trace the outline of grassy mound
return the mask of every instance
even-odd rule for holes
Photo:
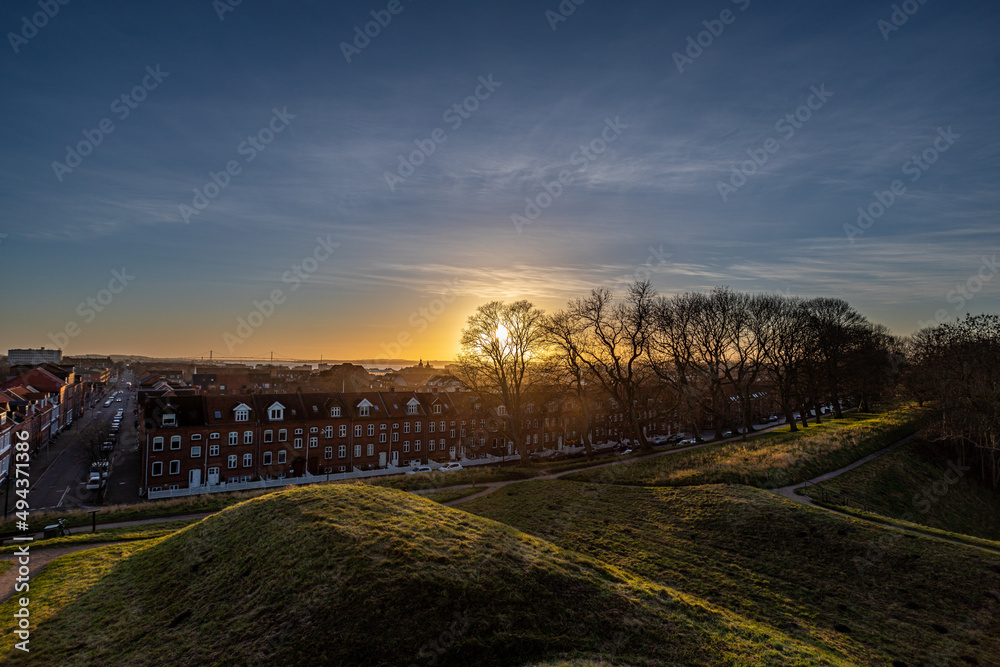
[[[900,448],[826,482],[820,488],[810,487],[801,491],[811,497],[834,505],[865,506],[872,512],[950,532],[975,536],[991,540],[1000,540],[1000,494],[942,453],[939,446],[917,439]]]
[[[12,663],[75,665],[327,665],[520,665],[549,661],[587,664],[587,660],[646,665],[845,664],[834,654],[628,572],[556,546],[503,525],[394,490],[362,485],[334,485],[282,491],[228,508],[122,560],[99,581],[39,625],[32,637],[32,653],[8,655]]]
[[[776,488],[804,481],[852,463],[917,431],[925,421],[924,412],[912,406],[881,414],[852,414],[792,433],[787,426],[746,440],[707,446],[698,449],[591,470],[586,470],[566,475],[567,479],[615,484],[640,485],[695,485],[721,483],[750,485],[765,488]]]
[[[776,628],[800,642],[834,651],[851,664],[906,665],[995,664],[1000,651],[1000,556],[965,547],[914,537],[799,504],[769,492],[743,486],[662,487],[650,488],[557,481],[538,481],[512,485],[462,505],[466,510],[504,522],[563,547],[589,555],[731,611],[761,627]]]

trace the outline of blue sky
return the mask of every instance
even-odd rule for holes
[[[586,1],[552,28],[559,2],[451,3],[402,0],[387,25],[347,62],[341,47],[390,3],[242,2],[221,17],[211,0],[138,3],[69,1],[27,40],[10,39],[40,10],[38,2],[10,0],[0,8],[3,95],[0,186],[0,273],[5,283],[0,348],[65,344],[66,352],[202,355],[274,354],[289,357],[451,357],[465,318],[487,298],[527,298],[550,310],[598,285],[620,288],[629,278],[647,276],[665,293],[729,285],[737,289],[845,297],[871,318],[905,334],[936,318],[999,308],[1000,285],[991,260],[1000,245],[999,7],[980,2],[911,1],[906,21],[890,32],[892,3],[727,1],[688,3]],[[853,243],[844,230],[898,180],[905,189]],[[107,118],[115,127],[70,173],[52,167]],[[238,169],[207,207],[185,220],[182,208],[232,161]],[[122,267],[133,279],[92,317],[78,305],[96,297]],[[416,141],[435,149],[390,190],[385,177],[417,149]],[[286,124],[260,152],[243,142],[268,127],[277,108]],[[287,278],[322,246],[337,244],[295,282]],[[527,200],[548,205],[518,231],[511,215],[526,216]],[[706,45],[679,69],[674,53],[686,53],[689,37]],[[149,87],[122,120],[123,101],[145,79]],[[267,314],[241,336],[236,329],[258,307]],[[937,159],[924,170],[906,164],[926,151]],[[453,104],[470,107],[458,128]],[[608,119],[619,128],[601,145]],[[272,309],[265,303],[277,289],[283,298]],[[719,183],[740,184],[722,198]],[[551,197],[561,172],[568,182]]]

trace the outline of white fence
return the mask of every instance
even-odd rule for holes
[[[338,481],[406,473],[411,467],[388,467],[390,468],[366,471],[355,469],[351,472],[316,475],[307,474],[302,476],[241,482],[221,482],[217,484],[204,484],[194,487],[148,491],[147,496],[149,500],[197,495],[203,494],[273,488],[291,485],[302,485],[320,482]],[[520,456],[516,455],[501,457],[488,456],[481,459],[463,459],[459,461],[464,467],[492,464],[504,461],[518,461]],[[440,465],[432,461],[430,465]]]

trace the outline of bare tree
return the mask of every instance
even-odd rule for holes
[[[548,361],[544,326],[545,314],[527,301],[523,300],[507,304],[497,300],[483,305],[469,318],[461,336],[461,352],[458,358],[459,378],[471,390],[477,393],[485,405],[501,404],[506,415],[502,421],[506,438],[513,441],[523,461],[527,460],[524,420],[525,410],[531,393],[545,378]]]
[[[623,299],[617,301],[609,290],[602,288],[593,290],[589,297],[572,301],[568,310],[582,326],[584,334],[578,351],[579,359],[612,399],[623,414],[628,431],[644,451],[652,449],[644,434],[644,414],[649,411],[650,389],[655,380],[647,355],[651,337],[656,295],[649,282],[639,281],[630,285]]]

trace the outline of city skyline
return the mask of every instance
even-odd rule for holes
[[[222,0],[144,6],[114,1],[99,6],[13,2],[0,8],[5,44],[0,64],[6,93],[0,174],[0,273],[7,285],[0,348],[61,347],[66,354],[131,354],[158,357],[242,356],[348,359],[454,359],[464,321],[484,301],[528,299],[549,312],[601,285],[619,291],[630,281],[648,277],[660,293],[732,289],[844,298],[866,316],[905,336],[924,324],[1000,308],[996,258],[998,210],[998,8],[967,2],[767,4],[741,0],[673,7],[651,3],[551,2],[455,7],[402,0],[337,6],[230,3]]]

